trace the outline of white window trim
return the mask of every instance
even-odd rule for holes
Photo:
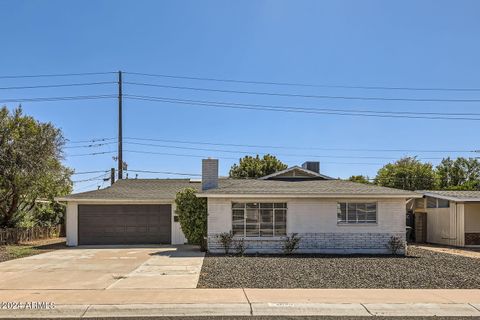
[[[288,203],[283,201],[250,201],[246,202],[232,201],[230,205],[231,209],[232,225],[231,223],[233,233],[233,210],[243,210],[239,208],[233,208],[233,204],[236,203],[244,204],[243,226],[244,228],[243,235],[234,235],[234,239],[258,240],[279,240],[283,239],[287,236],[288,232],[287,228],[288,220]],[[268,204],[273,204],[273,219],[272,223],[273,225],[272,236],[246,236],[246,225],[247,227],[246,218],[246,205],[247,203]],[[285,235],[276,235],[275,232],[275,209],[285,210]],[[279,204],[285,204],[285,208],[275,208],[274,205]],[[259,210],[261,209],[259,205]]]
[[[343,202],[337,201],[337,205],[336,207],[337,209],[336,214],[337,222],[337,226],[377,226],[378,224],[378,202],[374,201],[347,201]],[[375,222],[357,222],[348,222],[348,205],[351,204],[375,204],[376,212],[375,210],[376,217]],[[346,217],[347,221],[343,222],[338,220],[338,205],[345,203],[346,207]]]

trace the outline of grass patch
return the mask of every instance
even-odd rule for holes
[[[9,255],[10,259],[15,259],[24,257],[32,255],[34,255],[37,250],[34,247],[30,246],[17,246],[14,245],[10,246],[6,246],[5,250],[8,257]]]

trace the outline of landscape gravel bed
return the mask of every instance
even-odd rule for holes
[[[260,255],[242,256],[206,255],[203,264],[198,285],[199,288],[350,288],[414,288],[480,289],[480,259],[430,251],[409,246],[408,256],[357,255],[353,256],[331,255]]]

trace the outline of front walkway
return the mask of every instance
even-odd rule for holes
[[[444,253],[463,256],[465,257],[476,258],[480,259],[480,248],[460,248],[428,244],[414,244],[413,246],[426,250],[429,250],[435,252]]]

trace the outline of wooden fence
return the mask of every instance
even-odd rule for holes
[[[55,238],[59,236],[61,229],[61,225],[51,227],[44,227],[22,228],[14,228],[0,229],[0,245],[11,244],[15,244],[37,240]]]

